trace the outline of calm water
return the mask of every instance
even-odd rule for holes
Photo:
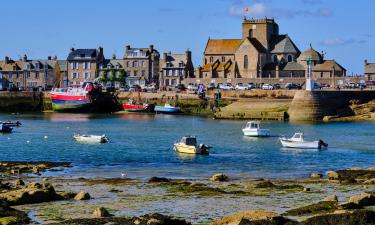
[[[131,178],[147,178],[153,176],[160,176],[184,178],[204,178],[220,171],[234,177],[302,177],[314,172],[319,172],[323,173],[328,170],[352,167],[375,167],[375,145],[374,141],[375,131],[375,123],[348,123],[296,124],[280,122],[264,122],[263,126],[269,128],[274,136],[269,138],[249,138],[243,137],[241,129],[246,121],[222,121],[186,116],[158,115],[143,115],[131,114],[108,116],[101,115],[97,116],[81,114],[39,114],[14,116],[10,115],[0,115],[1,120],[10,119],[23,121],[23,126],[16,128],[12,134],[0,135],[0,160],[51,161],[70,161],[76,166],[60,173],[71,176],[118,177],[124,172]],[[291,135],[297,131],[304,131],[307,139],[322,139],[330,144],[328,150],[292,150],[282,149],[277,141],[277,135]],[[198,141],[214,147],[209,156],[186,157],[179,155],[172,150],[172,144],[182,136],[189,135],[198,135]],[[105,133],[111,140],[109,144],[95,145],[85,145],[76,143],[72,138],[73,133],[100,134]]]

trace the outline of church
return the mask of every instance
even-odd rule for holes
[[[323,53],[320,53],[311,47],[302,53],[292,40],[287,34],[279,34],[279,27],[275,20],[267,18],[261,19],[247,19],[245,16],[242,25],[242,39],[209,39],[204,50],[203,66],[199,67],[197,73],[197,78],[208,81],[204,83],[234,83],[256,82],[260,79],[265,82],[267,78],[276,82],[280,80],[303,80],[307,75],[307,60],[311,61],[312,71],[312,78],[319,80],[328,80],[328,82],[338,77],[342,77],[346,76],[346,69],[334,60],[326,60]]]

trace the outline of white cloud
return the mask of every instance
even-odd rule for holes
[[[301,16],[318,17],[329,17],[333,15],[333,11],[327,8],[322,8],[315,10],[294,9],[286,8],[275,8],[270,5],[263,2],[256,2],[252,4],[246,4],[241,1],[236,1],[229,9],[229,15],[234,16],[241,16],[260,17],[264,17],[289,18],[293,18]]]
[[[326,39],[320,42],[321,45],[328,46],[336,46],[352,44],[362,44],[366,42],[365,40],[360,39],[348,38],[350,39],[334,38],[332,39]]]

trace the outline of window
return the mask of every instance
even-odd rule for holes
[[[16,86],[19,87],[20,87],[20,82],[16,82]]]
[[[71,69],[78,69],[78,62],[72,62],[71,65]]]
[[[35,78],[38,79],[39,77],[39,72],[35,72]]]
[[[145,67],[146,65],[145,61],[142,61],[142,67]]]
[[[287,60],[288,58],[288,62],[292,62],[293,60],[293,59],[292,55],[288,55]]]
[[[116,73],[115,77],[118,78],[120,77],[120,71],[116,71]]]
[[[13,78],[13,74],[11,73],[9,73],[9,79],[12,79]]]
[[[84,62],[84,69],[90,69],[90,62]]]
[[[320,75],[322,79],[323,76],[323,72],[322,71]]]
[[[273,58],[273,62],[275,63],[279,62],[278,61],[277,55],[274,55]]]
[[[31,66],[30,68],[30,64],[27,64],[27,70],[30,70]]]
[[[138,61],[133,61],[133,67],[138,67],[139,65],[138,66]]]
[[[78,79],[79,77],[79,73],[75,72],[73,72],[72,75],[72,79]]]
[[[145,70],[142,70],[141,73],[142,76],[145,76]]]
[[[132,73],[128,70],[127,72],[126,70],[126,76],[130,76],[131,74]]]
[[[40,66],[39,63],[36,63],[35,68],[37,70],[39,70]]]
[[[134,76],[137,76],[138,75],[138,71],[136,69],[134,72]]]
[[[249,37],[252,38],[253,36],[253,30],[251,28],[249,31]]]
[[[85,79],[89,79],[90,77],[90,73],[86,72],[85,73],[84,77],[85,75]]]
[[[28,72],[30,71],[26,72],[26,77],[29,78],[30,78],[30,72]]]
[[[207,58],[205,58],[205,63],[203,64],[207,64]]]
[[[244,57],[244,69],[248,69],[248,57],[246,54]]]
[[[17,71],[16,75],[16,79],[20,78],[19,77],[19,73]]]
[[[214,62],[213,61],[213,57],[211,55],[210,59],[210,63]]]
[[[129,65],[129,61],[126,61],[126,67],[129,67],[130,63]]]
[[[223,62],[225,62],[225,57],[223,55],[221,58],[222,63]]]

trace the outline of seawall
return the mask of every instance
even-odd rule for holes
[[[361,103],[365,103],[375,99],[375,91],[371,90],[356,91],[344,90],[346,91],[323,90],[307,92],[309,91],[297,91],[295,94],[288,111],[289,116],[289,120],[294,121],[321,121],[326,116],[350,116],[354,114],[350,107],[353,101]]]
[[[3,112],[27,112],[40,111],[44,109],[44,94],[41,92],[7,92],[3,91],[5,92],[0,92],[0,111]]]

